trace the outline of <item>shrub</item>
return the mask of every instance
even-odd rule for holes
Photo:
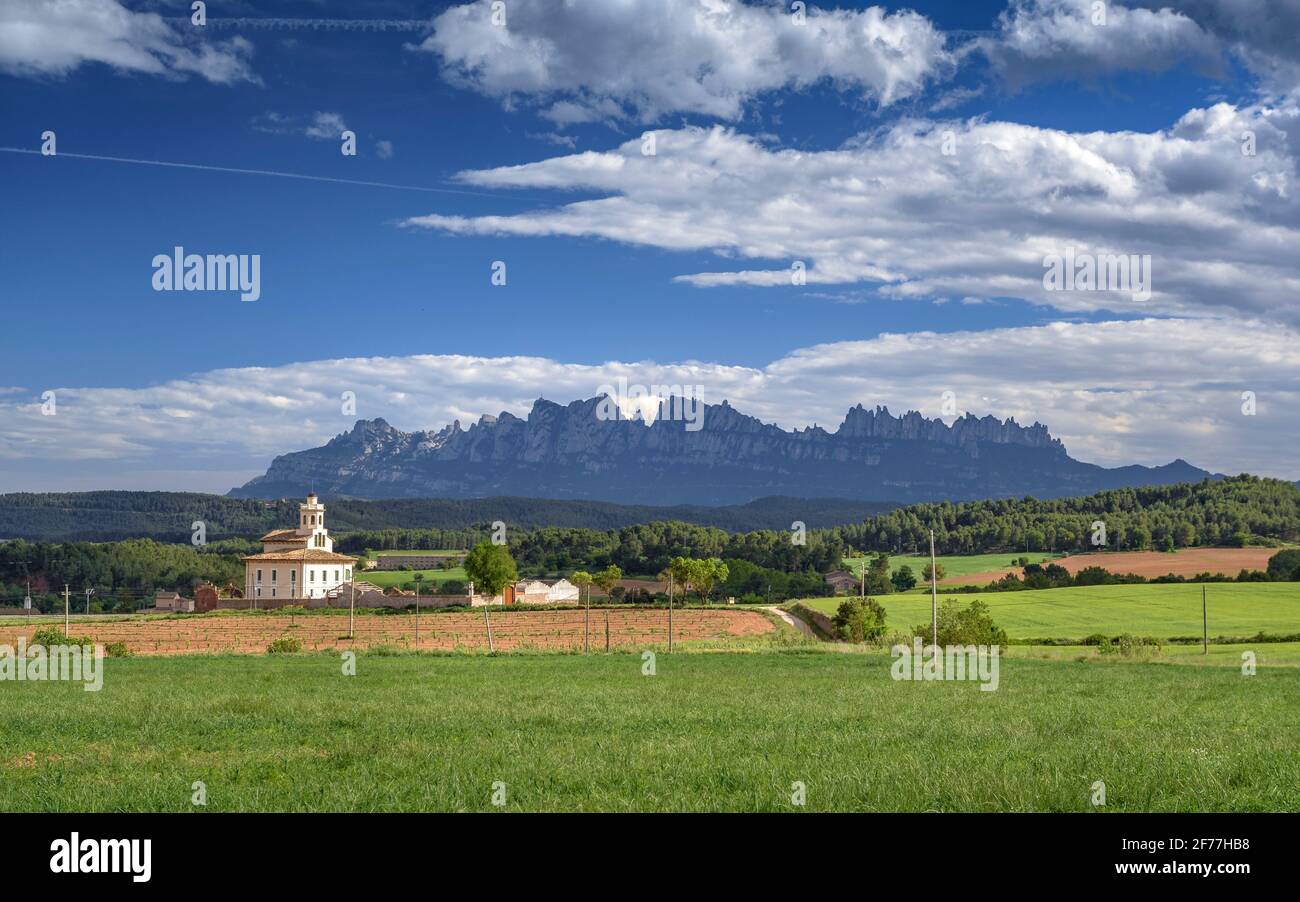
[[[885,633],[885,609],[871,597],[846,600],[841,603],[833,620],[838,636],[844,641],[859,643],[876,640]]]
[[[1271,556],[1267,564],[1267,572],[1270,578],[1276,580],[1300,580],[1300,549],[1287,549],[1279,552]]]
[[[267,654],[287,654],[302,652],[302,642],[298,637],[292,636],[283,636],[274,640],[267,646]]]
[[[1135,636],[1128,634],[1122,634],[1116,638],[1115,644],[1120,654],[1126,657],[1139,657],[1159,653],[1160,647],[1159,641],[1152,638]]]
[[[105,647],[105,654],[109,657],[117,657],[122,658],[133,657],[134,653],[125,642],[118,641],[109,643]]]
[[[88,637],[76,637],[67,635],[60,628],[53,626],[39,628],[34,634],[30,644],[48,647],[57,645],[72,646],[79,646],[94,645],[93,640]]]
[[[1007,634],[994,623],[984,602],[976,600],[963,610],[956,600],[946,600],[938,609],[937,637],[939,646],[960,645],[1007,645]],[[914,635],[927,639],[931,636],[931,625],[927,623],[914,627]]]
[[[903,565],[891,576],[891,581],[896,591],[904,592],[915,587],[917,583],[917,578],[909,565]]]

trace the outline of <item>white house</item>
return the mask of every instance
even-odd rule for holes
[[[249,599],[310,599],[323,597],[351,580],[355,558],[333,552],[333,541],[324,525],[324,508],[313,492],[300,507],[300,523],[296,529],[273,530],[262,537],[263,552],[243,558],[246,568],[245,597]]]
[[[515,603],[534,604],[552,604],[566,602],[577,602],[581,596],[578,587],[565,578],[553,580],[530,579],[517,582],[515,588]]]

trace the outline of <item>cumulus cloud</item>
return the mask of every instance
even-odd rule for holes
[[[1209,74],[1222,74],[1229,55],[1244,63],[1272,89],[1286,91],[1300,85],[1300,0],[1129,0],[1099,4],[1093,0],[1013,0],[998,19],[995,36],[977,42],[996,70],[1013,88],[1032,82],[1066,79],[1088,80],[1122,71],[1163,71],[1185,62]]]
[[[870,340],[826,344],[799,350],[760,368],[704,362],[570,364],[541,357],[422,356],[328,360],[274,367],[219,370],[143,388],[59,388],[55,416],[42,416],[38,389],[25,396],[0,396],[0,490],[151,486],[143,474],[166,473],[169,487],[223,491],[263,471],[275,454],[320,444],[354,424],[339,400],[345,391],[355,392],[357,418],[384,417],[400,429],[427,429],[506,410],[524,416],[539,395],[560,402],[594,396],[600,387],[626,377],[631,383],[698,385],[709,404],[728,399],[741,410],[789,429],[815,424],[834,429],[852,404],[887,404],[897,414],[910,407],[938,417],[945,390],[955,392],[959,410],[1046,423],[1077,458],[1107,465],[1164,463],[1181,456],[1206,469],[1294,477],[1300,425],[1292,414],[1300,400],[1300,336],[1263,323],[1208,320],[1144,320],[999,329],[981,332],[884,334]],[[1257,415],[1242,415],[1243,391],[1256,394]]]
[[[1209,68],[1220,63],[1220,42],[1191,18],[1167,6],[1157,9],[1129,8],[1115,3],[1097,3],[1093,0],[1014,0],[998,19],[997,36],[984,41],[982,46],[994,67],[1014,88],[1033,81],[1061,79],[1088,79],[1121,71],[1162,71],[1189,59]]]
[[[243,81],[258,82],[250,66],[253,45],[240,36],[221,42],[202,41],[193,33],[174,28],[155,13],[131,12],[115,0],[7,0],[0,5],[0,70],[23,76],[64,76],[85,63],[101,63],[122,71],[177,77],[195,74],[215,83],[226,84]]]
[[[468,217],[438,213],[408,219],[404,225],[455,234],[592,237],[682,251],[714,250],[726,259],[765,260],[763,267],[683,274],[678,278],[696,285],[791,286],[793,263],[805,263],[807,286],[873,282],[882,295],[906,298],[1013,297],[1067,311],[1181,315],[1239,313],[1298,324],[1300,315],[1300,211],[1297,205],[1295,143],[1300,137],[1300,105],[1237,107],[1223,104],[1190,112],[1170,129],[1149,133],[1075,133],[1003,122],[908,120],[834,150],[815,152],[771,148],[755,138],[719,127],[656,131],[656,155],[643,155],[639,138],[607,152],[575,153],[521,165],[462,172],[459,181],[481,187],[579,190],[606,195],[515,215]],[[1072,249],[1078,254],[1151,255],[1153,292],[1148,300],[1135,291],[1061,291],[1044,286],[1044,260]],[[1255,155],[1243,155],[1243,134],[1253,133]]]
[[[695,113],[735,120],[741,116],[745,103],[764,92],[828,81],[882,106],[913,95],[951,70],[954,62],[942,35],[927,18],[909,10],[890,13],[877,6],[857,11],[808,8],[802,20],[781,4],[751,5],[733,0],[622,0],[616,3],[572,3],[565,0],[513,0],[505,5],[505,24],[494,18],[490,0],[481,0],[446,10],[434,20],[432,33],[417,49],[438,55],[448,79],[509,103],[522,99],[544,105],[543,115],[560,125],[633,116],[649,122],[669,113]]]

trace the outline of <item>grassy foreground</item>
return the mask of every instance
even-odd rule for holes
[[[1090,786],[1104,780],[1109,810],[1300,810],[1300,720],[1294,669],[1269,670],[1244,678],[1237,668],[1003,659],[999,690],[983,693],[975,683],[892,682],[888,656],[811,650],[658,655],[656,676],[644,676],[640,655],[360,656],[356,676],[343,676],[336,655],[110,659],[99,694],[65,683],[0,683],[0,808],[6,810],[187,811],[196,780],[206,783],[208,810],[490,810],[493,782],[505,783],[507,810],[953,810],[1090,810]],[[806,808],[790,804],[794,781],[806,784]]]
[[[1202,631],[1201,584],[1179,584],[1143,584],[1066,588],[1029,591],[940,595],[940,603],[952,598],[964,607],[977,598],[986,603],[995,622],[1012,638],[1081,638],[1093,633],[1114,635],[1125,632],[1164,639],[1177,636],[1200,636]],[[1261,631],[1288,634],[1300,631],[1300,583],[1213,583],[1206,585],[1209,636],[1253,636]],[[895,594],[876,597],[885,609],[890,629],[906,629],[931,620],[931,603],[929,595]],[[817,609],[834,615],[843,598],[822,598],[804,602]]]

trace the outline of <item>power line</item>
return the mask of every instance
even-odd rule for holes
[[[440,193],[487,198],[497,198],[519,200],[533,200],[524,196],[457,189],[409,185],[363,180],[357,180],[279,171],[219,166],[169,161],[139,159],[59,151],[48,156],[198,170],[240,174],[271,176],[301,180],[432,193]],[[46,156],[38,150],[5,146],[0,148],[0,152]]]

